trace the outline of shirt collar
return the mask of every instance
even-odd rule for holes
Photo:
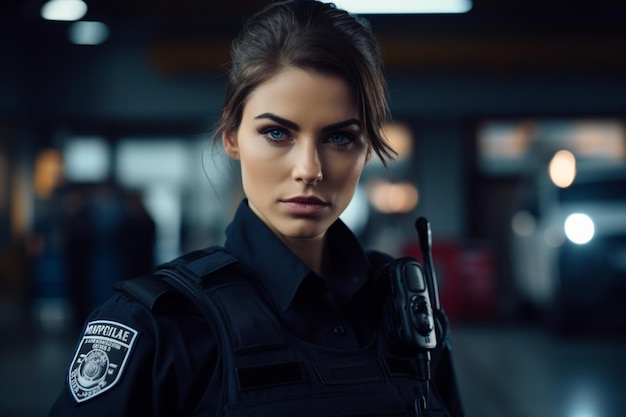
[[[309,277],[320,277],[305,264],[253,213],[244,199],[239,206],[231,223],[226,230],[225,248],[239,259],[245,269],[258,278],[277,307],[283,311],[288,308],[302,284]],[[342,299],[347,300],[366,283],[370,264],[357,239],[349,229],[341,220],[337,220],[328,230],[329,253],[331,262],[330,267],[333,272],[333,287],[339,291]]]

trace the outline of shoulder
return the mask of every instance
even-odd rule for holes
[[[115,283],[114,287],[129,298],[136,301],[154,313],[183,312],[196,311],[190,305],[188,292],[180,289],[174,282],[184,281],[193,286],[214,283],[216,276],[220,276],[224,270],[232,271],[231,266],[237,263],[237,259],[220,246],[213,246],[187,253],[168,262],[158,265],[151,275],[141,276]]]
[[[213,365],[216,344],[210,329],[201,316],[187,312],[174,312],[166,314],[154,312],[136,300],[122,293],[117,293],[92,313],[86,321],[77,343],[67,374],[67,389],[59,399],[57,409],[69,409],[81,404],[81,409],[90,410],[95,415],[124,415],[132,409],[138,410],[149,404],[159,404],[160,409],[170,411],[174,414],[187,403],[197,380],[204,377],[198,375],[196,370],[205,370],[209,376]],[[176,385],[170,381],[172,375],[176,375]],[[168,415],[158,413],[153,415]]]
[[[145,354],[173,338],[187,338],[210,332],[201,316],[193,309],[182,307],[182,299],[180,303],[181,307],[172,307],[171,302],[165,309],[160,303],[157,309],[151,309],[134,298],[122,293],[117,293],[90,314],[84,325],[80,336],[81,343],[94,337],[109,339],[113,342],[127,343],[128,354],[135,356]],[[176,344],[166,343],[174,348]],[[190,326],[196,328],[192,333]]]

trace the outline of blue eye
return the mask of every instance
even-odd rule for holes
[[[262,132],[262,134],[266,136],[269,139],[273,141],[281,141],[287,139],[287,135],[285,131],[281,129],[275,128],[271,128]]]
[[[354,139],[351,135],[340,132],[337,132],[332,134],[327,137],[327,142],[329,142],[336,145],[345,145],[350,143],[354,141]]]

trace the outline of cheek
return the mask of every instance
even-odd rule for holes
[[[261,149],[254,149],[242,148],[240,154],[240,163],[244,188],[249,188],[249,191],[256,192],[258,188],[265,187],[271,187],[275,180],[280,176],[281,170],[280,160],[274,153]]]
[[[360,158],[357,160],[351,160],[347,161],[343,160],[332,164],[329,168],[332,172],[327,172],[327,177],[333,178],[333,181],[338,187],[350,189],[354,189],[358,183],[365,163],[365,158]]]

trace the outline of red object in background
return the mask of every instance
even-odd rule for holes
[[[471,317],[482,318],[488,318],[493,316],[496,311],[497,297],[494,260],[491,252],[484,248],[476,247],[464,249],[461,256],[461,268],[464,284],[465,293],[464,302],[464,309],[467,315]]]
[[[443,308],[451,319],[456,318],[492,318],[496,311],[496,291],[495,268],[491,252],[486,248],[473,245],[464,246],[454,241],[433,242],[432,255],[438,283],[440,301]],[[418,242],[411,242],[405,248],[403,255],[416,258],[423,264],[423,259]]]

